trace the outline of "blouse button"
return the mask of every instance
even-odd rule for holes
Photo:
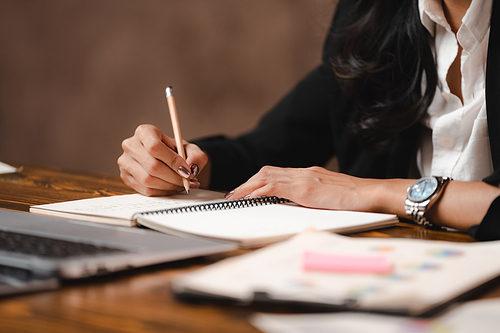
[[[440,143],[443,148],[448,149],[452,148],[454,146],[454,142],[451,138],[447,137],[444,137],[440,139]]]
[[[445,101],[449,101],[450,97],[450,95],[448,94],[449,93],[443,92],[441,94],[443,98]]]

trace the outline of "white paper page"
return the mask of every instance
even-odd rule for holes
[[[248,300],[252,297],[254,291],[264,291],[270,293],[274,298],[335,304],[341,304],[346,300],[356,300],[361,308],[385,309],[392,308],[404,309],[411,307],[412,312],[424,311],[428,306],[454,298],[473,287],[481,284],[500,274],[500,241],[481,243],[462,243],[414,240],[368,238],[349,238],[332,234],[316,232],[306,232],[288,241],[241,256],[229,259],[180,277],[174,284],[181,290],[185,287],[220,295]],[[387,256],[393,267],[392,273],[388,274],[313,272],[302,270],[303,253],[307,250],[321,253],[341,255],[380,256]]]
[[[226,239],[230,240],[255,239],[285,235],[294,235],[312,227],[317,230],[335,230],[396,219],[395,215],[353,212],[311,209],[289,204],[273,204],[271,205],[224,210],[165,215],[144,216],[143,218],[156,224],[170,229],[201,236]]]
[[[437,317],[430,319],[409,318],[384,315],[345,312],[341,313],[306,314],[288,314],[282,315],[257,313],[250,318],[250,322],[261,331],[267,333],[308,333],[312,332],[333,333],[341,332],[358,333],[374,332],[395,333],[407,332],[434,333],[442,332],[451,333],[469,333],[473,332],[490,333],[498,333],[500,326],[500,298],[467,302]]]
[[[4,163],[0,162],[0,174],[13,173],[17,171],[18,170],[14,167]]]
[[[100,216],[127,219],[131,219],[135,213],[147,211],[173,208],[182,206],[198,204],[203,202],[214,201],[219,201],[223,199],[224,195],[218,192],[196,189],[192,189],[189,194],[180,194],[167,197],[148,197],[138,194],[122,195],[97,198],[78,200],[44,205],[32,206],[35,208],[70,213]]]

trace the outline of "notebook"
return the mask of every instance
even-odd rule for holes
[[[224,199],[224,194],[216,191],[200,190],[191,190],[189,195],[185,194],[180,194],[167,197],[148,197],[138,194],[133,194],[112,196],[62,202],[58,203],[38,205],[30,207],[30,212],[42,215],[58,217],[69,219],[123,226],[137,226],[135,215],[142,212],[169,209],[190,205],[203,204],[220,201]]]
[[[306,306],[309,312],[313,310],[357,310],[418,316],[426,316],[442,310],[453,301],[469,297],[490,283],[497,281],[500,274],[500,241],[480,243],[461,243],[408,239],[352,238],[329,233],[309,231],[283,242],[236,257],[229,258],[202,269],[175,277],[172,283],[172,291],[181,298],[202,298],[212,300],[224,300],[233,304],[247,305],[264,302],[278,303],[282,305]],[[338,257],[353,259],[364,266],[364,270],[339,264]],[[390,269],[383,273],[374,270],[380,265],[370,266],[381,257],[386,258]],[[311,267],[310,258],[305,255],[313,253],[321,266]]]
[[[139,267],[224,252],[237,248],[234,244],[201,239],[187,239],[161,233],[147,229],[118,227],[99,224],[74,221],[0,209],[0,295],[55,288],[59,279],[74,279],[104,274]]]
[[[7,164],[0,162],[0,174],[11,173],[17,172],[19,170],[23,168],[16,168]]]
[[[310,227],[321,230],[343,233],[358,232],[396,225],[398,221],[396,215],[314,209],[303,207],[275,197],[263,197],[228,201],[223,199],[223,193],[205,190],[192,190],[189,195],[181,194],[170,197],[152,198],[136,194],[65,202],[31,207],[30,211],[34,213],[98,222],[131,225],[136,223],[169,234],[192,237],[198,237],[235,242],[242,247],[255,247],[265,245],[288,238]]]

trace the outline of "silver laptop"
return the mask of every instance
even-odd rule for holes
[[[2,286],[15,280],[29,282],[39,282],[31,285],[36,288],[42,279],[55,288],[54,279],[76,279],[144,266],[213,254],[236,249],[237,245],[233,243],[221,242],[198,238],[184,238],[165,234],[147,229],[109,226],[100,224],[74,221],[0,209],[0,296],[2,292]]]

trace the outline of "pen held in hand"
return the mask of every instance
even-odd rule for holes
[[[177,148],[177,152],[185,161],[186,157],[182,138],[180,128],[175,102],[172,92],[173,91],[171,86],[168,86],[165,91],[166,95],[167,103],[169,111],[175,139]],[[189,180],[183,177],[183,184],[186,191],[189,195],[189,189],[190,187]]]

